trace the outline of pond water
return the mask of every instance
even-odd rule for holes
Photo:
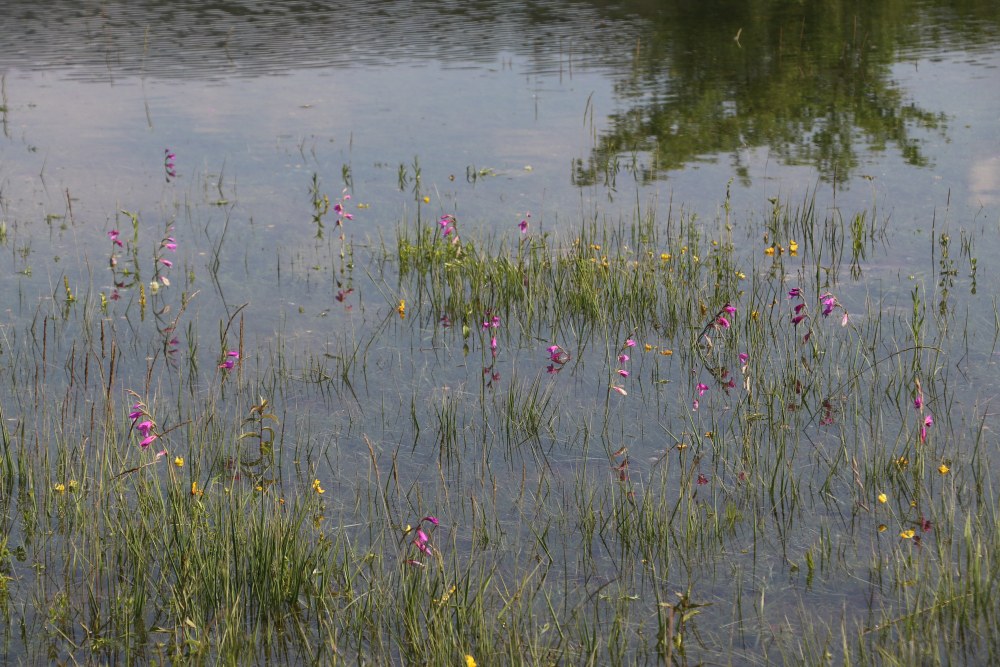
[[[69,358],[79,340],[97,345],[85,318],[57,317],[69,289],[103,311],[123,348],[115,391],[133,390],[168,407],[208,394],[224,352],[240,347],[246,374],[261,373],[243,395],[273,392],[288,447],[280,458],[295,474],[266,473],[288,488],[315,476],[327,483],[329,520],[354,527],[369,520],[356,506],[368,479],[371,439],[403,478],[399,512],[447,514],[455,549],[475,553],[482,540],[461,529],[460,518],[491,502],[490,515],[518,517],[493,537],[519,546],[495,554],[505,572],[520,572],[536,519],[561,536],[552,558],[567,565],[559,576],[584,599],[632,580],[611,547],[596,557],[602,567],[574,566],[580,528],[546,503],[592,502],[580,480],[607,487],[606,457],[588,438],[628,445],[651,484],[667,444],[724,427],[730,404],[705,398],[700,413],[692,413],[693,348],[703,321],[639,332],[639,344],[678,350],[676,364],[634,353],[635,376],[661,378],[663,384],[629,389],[637,400],[608,421],[608,383],[587,373],[618,351],[589,345],[557,376],[545,377],[546,349],[557,335],[583,343],[585,332],[523,327],[502,335],[497,382],[552,403],[547,445],[531,453],[465,447],[445,465],[427,423],[442,433],[449,418],[485,443],[497,405],[467,415],[454,405],[487,396],[481,368],[492,360],[473,334],[471,357],[458,326],[442,328],[423,288],[398,273],[397,238],[453,214],[464,239],[488,239],[507,250],[521,245],[520,221],[534,238],[549,233],[565,250],[588,224],[611,232],[637,218],[687,218],[707,249],[728,235],[748,273],[776,275],[774,297],[810,276],[869,327],[873,313],[908,313],[916,292],[942,317],[935,320],[936,372],[972,390],[947,394],[948,423],[993,426],[982,405],[995,393],[997,268],[989,259],[1000,247],[1000,11],[990,1],[914,1],[874,7],[858,3],[508,2],[390,0],[333,6],[316,2],[29,2],[10,0],[0,21],[0,186],[2,331],[10,381],[0,389],[5,419],[38,432],[44,420],[20,389],[37,381],[38,330],[48,326],[48,391],[64,399],[78,374]],[[798,470],[802,484],[824,491],[808,504],[808,528],[786,536],[781,522],[748,530],[768,546],[704,556],[703,569],[670,582],[698,599],[729,604],[736,585],[747,597],[792,595],[753,632],[732,641],[722,610],[701,626],[706,660],[740,650],[750,662],[767,653],[766,625],[801,608],[821,609],[838,625],[842,609],[870,610],[872,584],[831,574],[806,584],[797,578],[802,550],[844,528],[828,499],[856,482],[849,473],[835,482],[818,470]],[[814,265],[809,252],[777,268],[769,265],[774,206],[812,202],[819,216],[845,222],[833,234],[848,238],[855,213],[868,211],[863,238],[839,268]],[[837,438],[818,431],[816,421],[841,409],[825,405],[801,426],[823,460],[836,460]],[[874,333],[876,358],[916,344],[895,319],[892,334]],[[11,544],[31,542],[23,525],[8,518]],[[715,459],[712,476],[737,478],[739,467]],[[83,422],[65,425],[67,439],[88,437]],[[855,558],[875,542],[851,535]],[[72,412],[86,414],[90,398],[72,399]],[[114,229],[131,245],[121,251],[107,235]],[[972,459],[970,436],[954,456]],[[353,218],[336,225],[338,201]],[[622,321],[618,344],[637,330]],[[205,478],[224,474],[206,462]]]

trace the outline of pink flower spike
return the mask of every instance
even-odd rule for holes
[[[622,387],[617,385],[613,385],[612,384],[611,389],[616,392],[623,396],[627,396],[627,391]]]
[[[618,369],[617,372],[621,377],[625,378],[629,377],[629,371],[628,371],[624,369]]]
[[[146,448],[159,437],[155,434],[151,434],[144,439],[139,443],[141,447]]]
[[[636,341],[630,338],[628,338],[625,343],[626,348],[627,347],[635,347],[636,343]]]
[[[707,384],[702,383],[698,383],[696,388],[697,388],[700,397],[701,396],[710,388],[706,385]]]

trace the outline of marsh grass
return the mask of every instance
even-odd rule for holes
[[[775,201],[761,221],[743,221],[724,204],[720,218],[707,224],[679,210],[662,221],[639,207],[631,221],[584,220],[573,232],[469,236],[460,220],[402,225],[393,246],[356,244],[328,233],[333,209],[315,178],[309,195],[320,243],[290,263],[304,284],[313,280],[303,261],[330,267],[328,328],[306,335],[281,318],[275,334],[254,327],[260,305],[222,305],[196,290],[193,269],[172,289],[145,290],[152,273],[144,223],[138,213],[119,214],[132,233],[119,255],[118,300],[89,273],[63,274],[0,335],[0,500],[5,524],[0,547],[0,592],[5,654],[10,661],[363,664],[461,664],[468,654],[481,664],[795,663],[922,664],[997,660],[995,600],[1000,532],[991,472],[996,467],[988,404],[969,406],[951,357],[970,346],[951,314],[956,292],[965,287],[948,240],[936,236],[934,282],[868,291],[856,284],[884,240],[885,222],[874,209],[848,216]],[[208,267],[221,292],[221,237]],[[158,438],[142,447],[144,418]]]

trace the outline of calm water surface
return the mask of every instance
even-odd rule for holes
[[[477,376],[463,361],[431,353],[435,314],[418,312],[404,324],[391,318],[399,287],[373,269],[384,245],[392,255],[398,228],[454,213],[468,236],[492,234],[516,244],[518,222],[530,212],[533,232],[572,234],[584,218],[611,225],[634,218],[638,206],[665,220],[669,210],[697,215],[712,238],[728,189],[739,243],[752,263],[763,258],[762,222],[775,198],[796,204],[814,196],[822,213],[838,209],[848,217],[875,204],[887,227],[853,280],[841,270],[841,298],[881,301],[885,310],[907,309],[914,284],[934,293],[940,269],[939,234],[969,242],[945,307],[969,329],[967,349],[949,361],[973,389],[955,407],[995,394],[994,315],[1000,228],[1000,12],[992,2],[911,2],[877,9],[839,2],[816,7],[769,2],[729,3],[471,2],[274,3],[270,2],[13,2],[0,20],[0,72],[3,76],[0,153],[0,218],[7,231],[0,254],[3,329],[14,332],[60,292],[63,276],[111,294],[108,230],[131,227],[122,210],[139,213],[151,252],[169,223],[179,244],[172,288],[199,292],[189,316],[208,342],[243,304],[248,349],[261,365],[285,349],[293,366],[375,336],[364,381],[351,396],[316,396],[312,388],[285,388],[284,405],[292,414],[288,437],[331,447],[316,472],[327,479],[363,465],[362,431],[390,442],[413,442],[408,415],[371,406],[409,403],[414,389],[395,380],[411,376],[437,397]],[[347,190],[354,219],[347,227],[357,263],[352,272],[337,268],[340,241],[329,217],[321,235],[313,219],[313,181],[333,201]],[[831,582],[817,599],[830,610],[865,603],[863,587]],[[635,409],[637,453],[653,457],[662,447],[660,430]],[[601,403],[590,380],[559,377],[579,392],[580,415]],[[539,370],[533,349],[516,354],[504,374]],[[437,468],[415,450],[409,474],[416,480]],[[580,463],[576,453],[552,455],[556,472]],[[207,341],[197,352],[206,368],[218,362]],[[175,153],[176,177],[168,177],[163,163],[165,149]],[[138,340],[163,322],[132,322]],[[141,377],[148,354],[122,361]],[[473,463],[453,481],[471,486],[477,473]],[[704,590],[725,590],[725,585],[705,575]],[[344,302],[335,298],[348,284],[356,289]]]

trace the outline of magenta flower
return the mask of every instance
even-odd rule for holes
[[[116,245],[123,248],[123,243],[120,239],[120,232],[117,230],[112,230],[106,233],[110,240]]]
[[[612,385],[611,390],[615,391],[621,395],[623,396],[627,396],[627,392],[623,387],[616,385]]]
[[[550,360],[558,364],[565,364],[570,358],[570,354],[557,345],[554,345],[547,348],[550,356]]]
[[[176,242],[171,238],[166,239],[161,245],[161,246],[171,251],[176,251],[177,247]]]
[[[743,366],[747,365],[749,358],[749,354],[744,352],[739,354],[739,361],[741,365],[742,366]]]
[[[623,364],[629,361],[630,357],[626,354],[623,353],[618,356],[618,361]]]
[[[730,324],[729,320],[721,315],[717,318],[716,323],[723,328],[729,328]]]
[[[921,425],[920,434],[921,442],[925,442],[929,428],[933,425],[934,421],[931,415],[929,414],[925,416],[922,426]]]
[[[802,292],[799,287],[795,287],[788,291],[788,298],[801,298]]]
[[[699,396],[702,396],[709,388],[706,384],[702,383],[698,383],[696,387],[696,388],[698,392]]]
[[[160,258],[159,261],[165,266],[169,268],[171,268],[173,265],[171,261],[165,258]]]
[[[836,304],[836,300],[831,294],[825,294],[821,299],[824,306],[822,313],[824,317],[829,316],[833,311]]]
[[[492,336],[490,344],[491,350],[495,353],[497,349],[497,340],[495,336]]]
[[[723,309],[727,314],[732,315],[736,313],[736,308],[730,304],[728,302],[724,307]]]
[[[141,403],[137,403],[132,406],[132,412],[129,413],[128,417],[134,422],[145,414],[145,406]]]
[[[636,343],[636,341],[630,338],[628,338],[625,342],[625,346],[628,347],[635,347]]]
[[[139,443],[142,448],[146,448],[159,437],[154,434],[150,434]]]
[[[528,223],[526,219],[522,219],[518,225],[519,228],[522,234],[526,234],[528,227]]]
[[[698,400],[694,399],[692,402],[692,410],[694,411],[698,411],[700,405]]]
[[[924,400],[922,392],[918,392],[914,399],[914,406],[917,411],[921,410],[923,406],[923,402]]]
[[[421,523],[425,521],[429,522],[435,526],[439,526],[439,519],[433,516],[426,516],[421,519]]]
[[[233,350],[228,352],[227,353],[225,361],[217,367],[222,368],[227,370],[231,370],[234,368],[236,361],[241,357],[238,351]]]
[[[147,420],[136,425],[136,429],[144,438],[149,436],[151,432],[154,427],[154,422]]]
[[[801,321],[805,319],[806,315],[805,313],[801,313],[791,318],[791,322],[795,325],[799,324]]]
[[[629,371],[628,371],[624,369],[618,369],[617,372],[621,377],[625,378],[629,377]]]

